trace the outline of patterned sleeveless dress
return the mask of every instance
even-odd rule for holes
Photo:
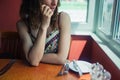
[[[59,31],[60,30],[56,29],[54,30],[49,34],[47,35],[45,47],[45,53],[57,53],[58,51],[58,45],[60,34],[59,35]]]
[[[45,54],[48,53],[57,53],[58,51],[58,50],[59,37],[60,37],[59,29],[54,29],[51,33],[47,34],[47,36],[45,44],[45,48],[44,52]],[[29,33],[31,37],[32,42],[34,43],[34,42],[36,38],[30,33]]]

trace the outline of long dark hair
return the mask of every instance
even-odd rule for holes
[[[33,27],[31,28],[35,29],[39,28],[39,24],[42,20],[42,15],[40,9],[42,2],[42,0],[22,0],[22,3],[20,8],[20,12],[19,13],[21,18],[25,23],[28,27]],[[57,6],[55,10],[53,15],[52,16],[50,24],[52,27],[52,28],[56,27],[54,25],[56,21],[57,17],[58,9],[59,4],[60,6],[60,0],[58,0]]]

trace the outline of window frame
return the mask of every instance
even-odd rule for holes
[[[98,12],[99,13],[97,18],[98,18],[98,24],[96,26],[98,27],[96,28],[95,32],[98,37],[103,41],[103,44],[107,45],[113,51],[114,51],[115,54],[120,58],[120,44],[118,42],[113,39],[113,31],[115,26],[114,26],[114,23],[115,23],[115,13],[113,13],[113,19],[112,19],[112,22],[111,22],[112,24],[111,24],[111,34],[109,35],[106,34],[105,33],[99,29],[99,26],[102,25],[100,24],[101,22],[100,20],[101,20],[101,15],[100,16],[101,8],[102,8],[103,4],[102,4],[102,1],[104,1],[104,0],[100,0],[100,2],[97,0],[97,3],[99,3],[99,9],[98,9]],[[115,5],[117,3],[117,1],[119,1],[119,0],[116,0]],[[113,9],[116,10],[116,9]],[[114,7],[114,8],[116,8]],[[114,12],[114,11],[113,12]]]
[[[107,19],[109,17],[110,18],[110,24],[107,24],[107,26],[106,26],[106,24],[103,23],[103,18],[104,18],[103,16],[105,16],[103,15],[104,13],[103,12],[105,9],[104,7],[105,7],[105,0],[100,0],[100,6],[99,6],[99,11],[100,13],[99,13],[99,16],[98,16],[99,18],[98,18],[98,21],[99,23],[98,23],[98,29],[101,30],[101,32],[103,32],[106,36],[112,36],[112,30],[114,29],[112,27],[114,24],[113,24],[114,23],[114,15],[115,13],[114,12],[115,11],[115,4],[116,4],[116,0],[113,0],[113,4],[112,4],[112,12],[108,14],[107,12],[107,15],[110,15],[111,14],[111,17],[110,16],[107,16]],[[108,0],[109,1],[109,0]],[[109,25],[109,26],[108,25]],[[108,27],[107,26],[108,26]],[[107,28],[106,28],[107,27]]]
[[[118,33],[120,30],[120,1],[118,0],[117,1],[116,9],[115,16],[114,28],[113,33],[114,31],[113,35],[113,39],[120,44],[120,40],[119,42],[117,36],[116,38],[116,33],[118,37]],[[119,41],[120,39],[120,32],[119,34]],[[119,30],[118,31],[118,29],[119,29]]]
[[[87,16],[86,23],[84,23],[78,22],[80,23],[75,22],[71,22],[71,34],[78,35],[82,33],[80,32],[86,32],[84,31],[89,32],[87,31],[92,32],[93,30],[93,26],[94,18],[94,14],[95,4],[95,0],[88,0],[87,14]],[[61,5],[62,5],[62,4],[61,3]],[[79,14],[78,13],[78,15],[79,15]],[[81,26],[82,26],[82,27],[81,28]]]

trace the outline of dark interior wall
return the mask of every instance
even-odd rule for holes
[[[98,62],[104,66],[104,68],[110,72],[112,77],[111,80],[120,80],[120,70],[119,69],[113,62],[106,54],[99,46],[93,39],[92,46],[92,50],[91,48],[92,51],[91,56],[91,60],[93,63]]]
[[[21,2],[21,0],[0,0],[0,31],[16,31],[16,22],[19,18],[19,10]]]

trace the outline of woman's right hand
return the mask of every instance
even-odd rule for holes
[[[51,16],[53,15],[53,11],[49,8],[50,7],[46,5],[42,5],[41,9],[42,15],[42,29],[44,29],[48,28],[50,24]]]

